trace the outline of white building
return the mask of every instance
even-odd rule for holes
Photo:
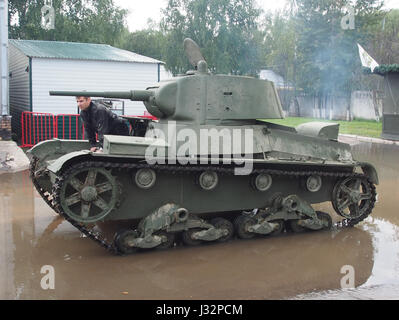
[[[141,90],[172,76],[165,69],[162,61],[103,44],[80,43],[68,42],[28,40],[13,40],[9,39],[10,103],[10,112],[13,117],[13,132],[20,133],[20,118],[23,111],[39,112],[57,114],[76,114],[78,110],[74,97],[49,96],[49,91],[55,90],[74,91],[124,91],[137,89]],[[124,115],[143,115],[145,108],[142,102],[135,102],[125,99]]]

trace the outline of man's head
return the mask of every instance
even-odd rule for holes
[[[89,97],[77,96],[76,99],[78,106],[80,110],[86,110],[89,106],[91,102],[91,98]]]

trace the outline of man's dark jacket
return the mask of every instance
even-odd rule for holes
[[[105,134],[124,135],[128,135],[128,128],[124,120],[120,118],[106,107],[98,103],[91,101],[90,106],[85,110],[81,110],[80,115],[84,122],[85,130],[88,141],[89,140],[91,147],[98,146],[102,147],[103,143],[103,137]],[[98,133],[98,137],[99,143],[97,143],[96,138],[96,133]]]

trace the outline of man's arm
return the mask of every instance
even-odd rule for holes
[[[85,133],[86,136],[90,143],[91,147],[96,147],[97,145],[96,137],[96,133],[94,129],[91,125],[86,114],[82,112],[81,112],[80,116],[81,116],[84,123]]]

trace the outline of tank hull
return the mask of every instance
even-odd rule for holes
[[[269,159],[247,159],[252,169],[249,175],[237,175],[235,169],[245,167],[245,163],[239,166],[233,165],[224,165],[225,158],[219,158],[220,163],[205,165],[179,164],[179,159],[163,159],[165,164],[146,164],[146,159],[142,156],[130,156],[121,157],[117,155],[92,153],[85,151],[66,152],[63,156],[59,157],[60,151],[55,154],[46,153],[46,158],[39,161],[46,173],[35,179],[49,193],[53,193],[53,186],[57,179],[73,166],[87,168],[105,168],[110,171],[122,190],[120,196],[122,200],[120,206],[101,220],[115,220],[138,219],[143,218],[156,208],[168,202],[177,203],[195,214],[212,213],[247,210],[264,207],[274,194],[280,193],[284,196],[291,194],[295,194],[311,204],[330,201],[334,185],[343,176],[353,173],[357,167],[366,165],[361,163],[318,162],[300,163],[296,161]],[[156,176],[154,185],[147,189],[139,186],[135,181],[135,176],[139,170],[145,168],[154,170]],[[213,171],[217,173],[217,185],[211,190],[203,189],[198,181],[200,174],[207,171]],[[272,181],[271,186],[265,191],[258,191],[253,183],[255,177],[262,173],[270,174]],[[317,192],[309,191],[306,187],[306,179],[313,175],[320,175],[322,187]],[[59,140],[48,143],[64,145],[58,150],[76,150],[87,144]],[[37,155],[41,153],[36,150],[33,154]]]
[[[112,174],[120,185],[122,191],[120,196],[122,200],[119,207],[106,216],[103,220],[115,220],[138,219],[142,218],[166,203],[175,203],[185,208],[192,214],[202,214],[207,213],[216,215],[220,212],[251,210],[255,208],[263,208],[274,194],[279,193],[283,196],[295,194],[311,204],[330,201],[334,185],[340,177],[331,172],[337,172],[337,167],[301,167],[297,165],[285,164],[285,170],[275,170],[276,166],[265,163],[257,164],[254,175],[234,175],[234,169],[217,166],[188,166],[168,165],[144,166],[138,162],[108,162],[103,159],[91,160],[75,165],[74,170],[82,168],[105,168],[112,171]],[[135,178],[139,170],[144,168],[154,170],[156,176],[154,185],[147,189],[141,187],[136,183]],[[258,191],[253,184],[254,178],[260,173],[268,172],[272,178],[271,188],[265,191]],[[218,181],[216,186],[211,190],[207,190],[200,186],[199,177],[202,172],[216,172]],[[323,188],[316,192],[311,192],[306,189],[306,178],[317,173],[321,176]],[[342,167],[338,172],[348,174],[352,172],[353,167]],[[74,189],[64,197],[67,197],[74,193]]]
[[[247,154],[239,161],[233,157],[229,158],[224,154],[210,158],[198,154],[194,157],[167,157],[171,144],[164,140],[152,138],[105,136],[104,152],[88,152],[88,142],[56,140],[44,142],[31,149],[29,153],[32,159],[31,174],[35,186],[46,202],[58,213],[87,235],[109,249],[129,253],[134,248],[150,248],[169,244],[174,241],[175,234],[182,233],[186,243],[190,244],[205,241],[216,241],[225,237],[223,233],[232,230],[232,220],[240,237],[248,237],[254,234],[269,234],[289,228],[301,231],[304,227],[297,225],[301,221],[307,222],[306,228],[320,229],[331,224],[322,214],[313,210],[310,205],[327,201],[351,224],[358,223],[371,213],[376,197],[374,184],[379,182],[376,171],[370,164],[358,163],[348,156],[342,161],[335,154],[347,152],[347,146],[333,141],[327,142],[338,147],[330,151],[330,159],[317,157],[317,143],[326,144],[325,140],[316,137],[312,138],[316,146],[301,146],[302,150],[314,150],[307,157],[308,161],[303,161],[304,153],[297,155],[286,151],[290,149],[276,142],[280,129],[268,131],[269,143],[259,148],[268,151]],[[131,229],[142,230],[118,233],[112,243],[100,239],[85,227],[96,222],[119,221],[131,221]],[[362,196],[358,206],[348,203],[345,189],[354,196]],[[147,149],[154,145],[159,149],[155,158],[148,158]],[[245,214],[255,210],[266,210],[267,214],[255,215],[256,219]],[[183,210],[189,218],[179,222],[175,216]],[[298,133],[284,133],[286,138],[292,135],[296,140]],[[363,174],[355,173],[357,166],[363,170]],[[239,169],[250,168],[244,175]],[[159,232],[164,232],[163,237],[158,236]],[[222,225],[219,229],[215,227],[218,223]],[[349,213],[342,211],[342,205]],[[124,149],[124,155],[119,154]]]

